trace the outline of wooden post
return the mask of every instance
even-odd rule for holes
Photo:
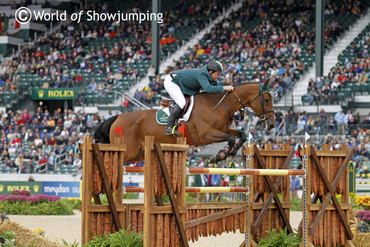
[[[124,154],[123,152],[119,152],[118,159],[118,178],[117,185],[118,183],[117,190],[112,192],[114,193],[114,201],[119,204],[121,204],[123,200],[123,168],[122,170]],[[117,137],[115,143],[124,145],[124,139],[119,137]]]
[[[154,189],[152,185],[154,184],[153,177],[153,167],[151,164],[151,160],[156,157],[152,157],[152,151],[151,144],[154,143],[154,136],[145,136],[145,163],[144,182],[145,180],[144,186],[145,190],[144,201],[143,220],[144,218],[143,237],[144,247],[150,247],[154,245],[154,239],[153,224],[154,222],[152,213],[152,209],[154,201]]]
[[[83,143],[82,158],[83,164],[82,187],[82,214],[81,218],[82,222],[82,226],[81,233],[82,233],[81,242],[83,245],[88,243],[91,238],[91,219],[89,214],[88,209],[91,205],[92,181],[92,163],[93,165],[92,155],[88,149],[92,142],[92,137],[84,136],[83,139]]]
[[[178,204],[179,207],[184,208],[186,207],[186,202],[185,197],[186,191],[185,193],[186,181],[186,152],[183,151],[182,160],[180,161],[181,163],[181,187],[178,191],[178,193],[176,196],[176,197]],[[178,137],[177,140],[177,144],[182,144],[186,145],[186,138],[180,137]],[[185,226],[186,220],[186,214],[182,213],[181,216],[182,225]]]
[[[121,205],[123,204],[123,168],[124,152],[119,152],[118,155],[118,175],[117,186],[117,190],[113,192],[114,194],[114,200],[116,204]],[[121,226],[124,230],[128,228],[124,226],[125,222],[124,221],[126,212],[122,212],[118,214],[119,218],[119,219],[122,224]],[[123,146],[125,146],[124,141],[124,139],[120,137],[118,137],[117,136],[115,144],[120,144]]]

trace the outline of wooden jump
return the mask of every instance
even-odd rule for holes
[[[272,176],[285,176],[292,175],[303,176],[307,173],[303,170],[299,170],[279,169],[244,169],[222,168],[202,168],[191,167],[187,168],[188,173],[193,174],[208,174],[231,175],[249,175]],[[125,167],[123,172],[130,173],[144,173],[144,167]]]
[[[291,205],[289,175],[305,175],[305,170],[288,170],[295,149],[285,144],[281,150],[272,150],[272,145],[266,144],[264,150],[259,150],[251,143],[243,152],[246,169],[196,168],[188,168],[188,174],[199,174],[252,175],[247,177],[246,187],[214,187],[186,188],[186,152],[188,148],[184,138],[177,138],[177,144],[156,144],[153,137],[146,137],[143,147],[145,154],[145,167],[125,167],[125,172],[122,165],[125,146],[122,140],[116,140],[114,144],[92,144],[92,137],[84,137],[84,142],[81,148],[83,161],[82,202],[82,244],[86,244],[96,235],[102,236],[130,226],[130,230],[143,232],[144,240],[144,247],[177,246],[188,246],[188,240],[196,241],[199,237],[239,231],[248,235],[248,246],[254,246],[272,230],[286,227],[289,233],[294,232],[289,222],[289,216]],[[303,213],[306,220],[300,224],[299,230],[306,240],[303,246],[325,246],[348,245],[353,237],[347,221],[351,206],[349,202],[349,188],[348,163],[354,152],[354,146],[349,150],[348,146],[341,145],[341,151],[330,151],[328,144],[323,146],[323,151],[314,150],[309,143],[304,149],[298,152],[307,173],[305,177],[307,202],[303,207]],[[249,192],[245,195],[250,195],[250,201],[243,203],[185,203],[185,192],[208,193]],[[122,204],[124,173],[144,173],[144,188],[134,188],[126,187],[126,192],[144,192],[144,204]],[[99,194],[106,194],[109,205],[101,205]],[[166,205],[161,198],[167,194],[171,203]],[[341,195],[341,203],[337,200],[336,195]],[[95,200],[95,205],[91,205],[91,198]],[[246,241],[239,246],[246,246]]]

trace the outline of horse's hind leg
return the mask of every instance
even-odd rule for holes
[[[144,150],[140,147],[136,157],[135,156],[134,160],[140,161],[144,160]]]

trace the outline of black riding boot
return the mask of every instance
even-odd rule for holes
[[[176,128],[175,123],[182,110],[177,104],[176,104],[172,110],[168,124],[164,133],[164,134],[169,135],[177,135],[181,133],[180,131],[176,130]]]

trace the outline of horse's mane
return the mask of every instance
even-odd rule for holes
[[[233,85],[232,86],[236,87],[246,85],[252,85],[261,84],[258,82],[251,82],[253,83],[247,82],[243,82],[245,83],[241,83]]]

